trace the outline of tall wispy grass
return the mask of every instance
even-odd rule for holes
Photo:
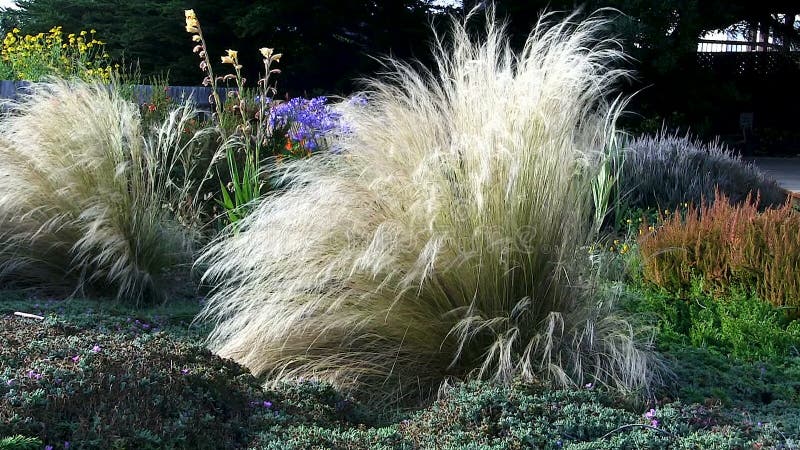
[[[48,83],[36,84],[19,102],[6,105],[8,109],[0,122],[0,264],[5,280],[65,285],[78,290],[89,287],[124,301],[139,302],[162,297],[166,283],[162,275],[181,264],[190,264],[194,237],[187,227],[179,224],[177,211],[187,210],[186,199],[191,198],[188,174],[192,169],[189,140],[180,135],[195,112],[191,106],[185,105],[173,111],[159,128],[146,133],[142,130],[136,105],[127,102],[107,86],[54,80]]]
[[[319,155],[285,165],[290,188],[266,198],[237,230],[209,247],[201,260],[209,264],[205,279],[218,285],[202,316],[217,322],[209,343],[214,350],[276,380],[297,377],[321,379],[385,400],[398,401],[424,397],[449,378],[479,377],[506,383],[516,378],[565,386],[604,383],[623,389],[644,389],[658,374],[653,358],[629,322],[615,312],[613,295],[601,294],[583,263],[587,254],[581,247],[593,239],[592,184],[603,149],[613,141],[620,102],[605,102],[605,95],[625,73],[610,67],[622,56],[614,42],[598,38],[606,21],[596,15],[582,22],[539,23],[519,54],[510,49],[503,29],[490,14],[483,40],[473,40],[462,22],[454,22],[451,39],[438,38],[434,49],[438,66],[432,72],[389,59],[385,77],[368,82],[366,106],[347,101],[341,113],[351,132],[338,143],[341,155]]]

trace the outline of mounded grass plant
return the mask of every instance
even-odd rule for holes
[[[6,281],[58,284],[74,289],[92,288],[96,292],[135,303],[162,297],[167,284],[163,275],[181,264],[190,265],[194,235],[186,225],[186,212],[192,210],[189,181],[193,170],[190,140],[182,132],[195,112],[191,106],[185,105],[173,111],[158,129],[142,130],[138,108],[104,85],[54,80],[36,85],[18,102],[7,105],[9,110],[0,121],[0,251],[0,267]]]
[[[760,196],[760,207],[780,206],[787,200],[787,192],[750,163],[746,162],[719,143],[702,143],[685,136],[663,132],[652,136],[641,136],[632,140],[627,146],[619,182],[619,188],[625,203],[634,208],[658,207],[672,209],[684,203],[700,205],[702,201],[712,202],[718,189],[732,204],[742,204],[749,195]]]
[[[337,142],[341,155],[322,154],[284,164],[287,189],[270,195],[228,235],[211,245],[200,260],[209,265],[204,279],[217,286],[201,316],[216,323],[209,339],[211,348],[275,382],[291,378],[319,379],[383,402],[416,401],[433,393],[446,379],[475,377],[508,384],[514,379],[551,382],[559,386],[603,384],[626,390],[646,389],[658,376],[658,364],[631,324],[616,312],[613,296],[597,291],[583,246],[594,239],[591,184],[604,148],[612,143],[620,103],[603,100],[624,72],[610,68],[622,55],[613,42],[599,37],[606,20],[596,15],[576,24],[570,19],[550,25],[544,17],[519,53],[511,51],[503,29],[490,14],[482,41],[472,39],[462,23],[454,23],[451,40],[436,38],[436,72],[388,59],[386,77],[367,82],[366,105],[346,101],[341,113],[351,132]]]

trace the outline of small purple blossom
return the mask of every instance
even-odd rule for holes
[[[29,378],[38,380],[42,378],[42,375],[39,373],[33,370],[29,370],[27,373],[27,375]]]
[[[94,353],[99,353],[102,349],[99,345],[95,344],[92,348],[91,351]]]
[[[70,443],[69,441],[65,441],[64,444],[64,449],[69,449],[70,447]]]
[[[271,401],[264,401],[263,403],[263,407],[267,409],[271,409],[273,405]]]
[[[654,418],[656,416],[656,412],[654,408],[653,410],[651,407],[651,409],[647,411],[644,415],[645,418],[649,420]]]
[[[593,383],[587,383],[584,387],[587,389],[591,390],[594,387]]]
[[[72,361],[77,363],[79,361],[80,357],[79,355],[76,355],[70,358]]]
[[[181,370],[181,373],[184,375],[188,375],[190,373],[190,369],[186,368],[185,368]]]
[[[13,386],[16,382],[16,380],[14,379],[10,379],[6,381],[6,385],[9,386]]]
[[[53,446],[51,445],[46,445],[44,448],[44,450],[53,450]]]

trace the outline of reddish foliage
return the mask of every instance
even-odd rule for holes
[[[768,209],[760,213],[757,209],[758,199],[749,198],[740,206],[731,206],[726,197],[717,191],[714,203],[701,205],[699,209],[691,208],[685,216],[675,215],[666,219],[662,226],[651,232],[644,223],[639,243],[644,262],[644,276],[647,281],[670,290],[682,290],[688,288],[693,276],[702,276],[708,289],[723,290],[733,283],[751,286],[760,297],[779,307],[789,307],[792,315],[798,316],[800,304],[800,215],[789,201],[780,208]]]

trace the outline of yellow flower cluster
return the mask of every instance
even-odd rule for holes
[[[85,31],[64,35],[62,27],[58,26],[50,29],[48,33],[39,33],[35,35],[23,35],[17,27],[5,35],[0,50],[0,77],[7,79],[39,81],[42,77],[53,75],[65,77],[75,76],[87,80],[109,81],[120,65],[111,65],[108,54],[104,49],[105,43],[96,38],[96,30]]]

